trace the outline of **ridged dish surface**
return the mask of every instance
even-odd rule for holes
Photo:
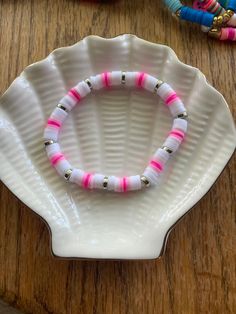
[[[169,47],[148,42],[131,35],[123,35],[110,39],[105,39],[95,36],[90,36],[70,47],[57,49],[45,59],[26,68],[0,99],[0,177],[13,193],[38,214],[45,219],[51,229],[53,253],[58,256],[67,257],[137,259],[155,258],[160,256],[168,231],[210,188],[225,166],[235,149],[236,133],[232,117],[224,98],[206,82],[204,75],[198,70],[180,62],[173,51]],[[144,191],[123,194],[100,191],[85,191],[74,185],[66,183],[62,178],[58,176],[47,160],[42,139],[45,122],[60,98],[77,82],[102,71],[122,70],[144,71],[161,79],[172,85],[184,102],[189,113],[189,129],[185,140],[177,154],[172,157],[164,174],[159,188],[151,188]],[[63,127],[60,139],[63,151],[73,165],[88,171],[119,175],[141,174],[153,153],[162,143],[171,127],[172,119],[168,110],[157,97],[144,91],[124,89],[109,89],[92,94],[71,112]]]

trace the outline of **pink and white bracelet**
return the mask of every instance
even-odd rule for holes
[[[80,82],[75,86],[69,90],[67,94],[63,97],[48,119],[44,132],[45,148],[50,162],[57,172],[68,181],[75,183],[86,189],[104,189],[117,192],[123,192],[135,190],[139,190],[143,187],[147,187],[151,185],[156,185],[167,161],[172,153],[176,152],[184,138],[187,130],[187,112],[182,102],[175,92],[168,84],[163,82],[144,72],[131,72],[113,71],[91,76],[90,78]],[[119,86],[119,85],[131,87],[143,88],[148,91],[153,92],[159,95],[169,109],[174,119],[172,128],[163,144],[162,148],[158,148],[142,175],[127,176],[121,178],[114,176],[108,176],[96,173],[89,173],[79,169],[73,168],[64,156],[58,143],[59,132],[62,125],[68,114],[74,107],[78,103],[93,90],[98,90],[102,88],[107,88],[111,86]]]

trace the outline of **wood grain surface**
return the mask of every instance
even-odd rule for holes
[[[202,313],[215,314],[236,313],[236,161],[232,159],[211,190],[174,229],[169,238],[165,255],[161,260],[145,261],[71,261],[54,258],[51,254],[50,234],[44,222],[20,201],[1,183],[0,188],[0,297],[26,313],[84,314],[135,314],[172,313],[181,314]],[[208,81],[224,95],[235,118],[236,114],[235,100],[236,96],[236,44],[218,42],[208,38],[195,26],[179,22],[171,17],[160,0],[132,0],[99,2],[68,0],[45,0],[25,1],[1,0],[0,5],[0,93],[4,92],[16,76],[29,64],[45,57],[55,48],[73,44],[88,35],[95,34],[106,37],[111,37],[124,33],[132,33],[147,40],[166,44],[173,48],[182,61],[199,68],[206,76]]]

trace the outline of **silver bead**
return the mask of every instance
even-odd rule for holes
[[[60,108],[60,109],[66,111],[64,112],[68,112],[67,108],[63,105],[62,104],[58,104],[57,107]]]
[[[149,187],[150,186],[150,182],[146,177],[142,175],[141,177],[140,175],[140,178],[141,182],[144,187]]]
[[[56,143],[54,140],[46,140],[44,143],[45,147],[53,144]]]
[[[103,187],[104,189],[108,189],[108,181],[109,179],[106,175],[103,180]]]
[[[165,146],[161,146],[163,147],[161,148],[170,154],[174,153],[172,152],[174,151],[169,148],[170,147]]]
[[[66,180],[67,181],[69,181],[72,173],[72,169],[69,169],[65,172],[64,177]]]
[[[121,79],[121,83],[124,85],[126,82],[126,72],[122,72]]]
[[[85,82],[89,87],[91,91],[93,89],[92,84],[90,80],[91,79],[86,79]]]
[[[186,111],[182,113],[177,115],[177,118],[186,119],[188,118],[188,114]]]
[[[154,92],[157,92],[158,88],[164,83],[162,80],[157,80],[157,83],[154,89]]]

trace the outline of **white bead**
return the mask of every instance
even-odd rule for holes
[[[166,151],[162,149],[159,148],[159,150],[158,148],[154,155],[154,158],[153,159],[157,161],[161,161],[159,162],[164,165],[168,160],[170,158],[170,154]]]
[[[136,86],[136,81],[138,73],[139,72],[126,72],[125,85],[129,86],[131,87]]]
[[[187,111],[186,110],[181,100],[180,99],[176,99],[178,100],[175,100],[172,104],[168,106],[171,113],[173,117],[175,117],[179,114],[185,112],[183,111]]]
[[[74,87],[78,92],[81,97],[83,98],[88,95],[91,91],[91,90],[86,82],[83,81],[81,82]]]
[[[77,100],[76,100],[68,95],[66,95],[61,99],[60,99],[59,103],[63,105],[68,111],[71,111],[77,103]]]
[[[177,139],[177,138],[169,136],[165,141],[163,145],[163,146],[167,146],[169,148],[174,152],[177,151],[178,147],[179,148],[181,142],[182,141]]]
[[[115,187],[117,180],[116,181],[117,177],[113,176],[109,176],[108,179],[108,184],[107,189],[113,191],[115,190]]]
[[[134,176],[130,176],[128,179],[128,190],[132,191],[136,190],[140,190],[142,186],[141,183],[140,176],[138,175]]]
[[[100,174],[94,174],[92,183],[91,184],[92,188],[103,189],[104,175]]]
[[[144,82],[144,89],[145,89],[151,92],[154,92],[154,90],[157,84],[158,80],[154,77],[150,75],[147,74]]]
[[[46,149],[47,155],[49,158],[53,155],[57,153],[61,153],[60,147],[58,143],[53,143],[53,144],[46,146]]]
[[[177,119],[174,119],[172,129],[178,129],[184,132],[185,134],[187,130],[188,121],[187,123],[187,120],[179,118],[175,118]]]
[[[102,76],[103,75],[99,74],[95,76],[91,76],[90,79],[90,80],[92,84],[93,89],[98,90],[102,88],[103,88],[103,84],[104,86]]]
[[[58,140],[59,132],[59,128],[58,128],[51,126],[50,127],[49,125],[45,128],[43,137],[46,141],[46,139],[50,139],[54,141],[57,141]]]
[[[174,93],[174,91],[170,86],[169,84],[165,83],[163,83],[157,90],[157,95],[159,95],[164,102],[169,94]]]
[[[115,177],[114,191],[117,192],[122,192],[121,185],[121,179],[117,177]]]
[[[54,166],[58,173],[62,176],[64,176],[65,172],[69,169],[71,169],[71,164],[67,161],[68,160],[62,159]]]
[[[69,181],[77,184],[81,186],[82,184],[83,177],[85,173],[83,170],[77,169],[73,169]]]
[[[117,86],[121,85],[121,81],[122,71],[112,71],[111,74],[111,85],[113,86]]]
[[[233,27],[236,27],[236,14],[234,14],[230,19],[228,23],[226,24]]]
[[[155,171],[156,170],[153,170],[149,165],[145,170],[143,174],[149,181],[151,184],[152,185],[157,185],[159,183],[160,173]]]
[[[58,121],[61,122],[61,125],[67,117],[68,113],[67,115],[67,112],[59,108],[55,108],[52,113],[50,117],[50,119],[53,119]]]

